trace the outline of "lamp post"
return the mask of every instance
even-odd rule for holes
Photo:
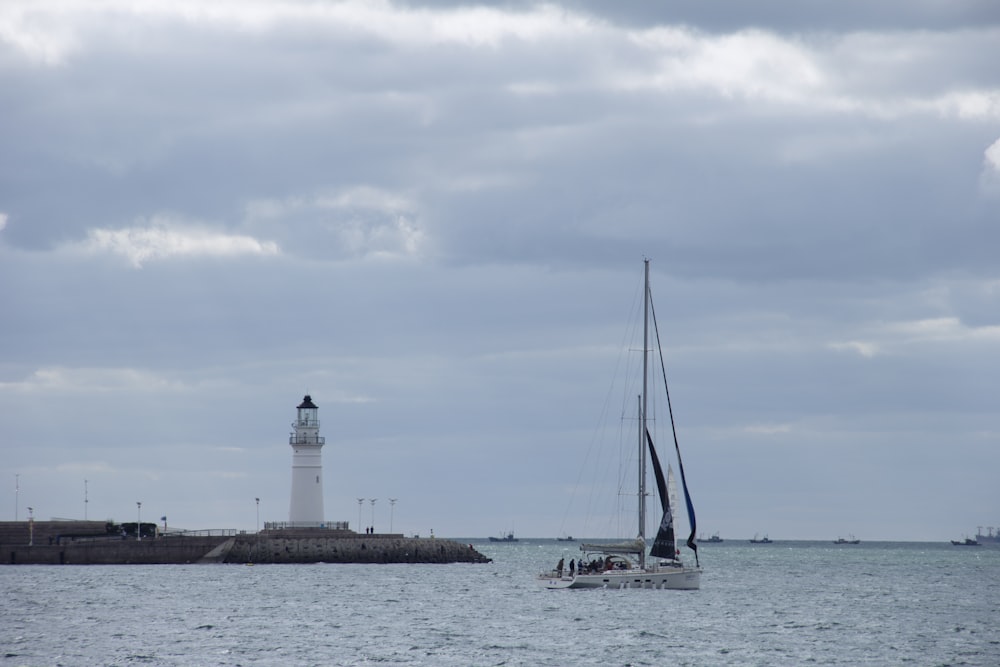
[[[141,501],[137,501],[137,541],[141,541]]]
[[[88,480],[85,479],[85,521],[88,520],[88,505],[89,501],[88,494]]]
[[[361,514],[362,510],[362,506],[365,499],[363,498],[358,498],[359,510],[359,517],[357,526],[360,531],[360,525],[362,521]]]
[[[390,535],[393,531],[393,524],[394,506],[397,501],[394,497],[389,499],[390,505]]]
[[[15,515],[14,519],[17,521],[19,517],[19,474],[15,474]]]
[[[255,535],[253,548],[249,559],[251,564],[259,551],[260,530],[259,527],[259,508],[260,498],[255,496],[256,510],[256,519],[257,523],[256,525],[257,529]]]
[[[372,508],[371,515],[372,516],[371,523],[371,531],[373,535],[375,533],[374,526],[374,510],[377,499],[370,499],[371,507]]]
[[[28,521],[29,527],[29,546],[33,546],[33,508],[28,506],[29,517]]]

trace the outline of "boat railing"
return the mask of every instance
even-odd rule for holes
[[[292,445],[298,444],[307,445],[325,445],[325,437],[321,436],[298,434],[300,435],[291,435],[289,439],[289,444]]]
[[[237,535],[240,531],[236,529],[210,529],[188,530],[176,530],[172,529],[168,531],[159,533],[159,537],[167,538],[176,537],[229,537]]]
[[[268,531],[273,531],[305,528],[314,529],[322,529],[334,531],[344,531],[349,530],[349,522],[345,521],[330,521],[328,522],[265,522],[264,529]]]
[[[625,554],[635,554],[645,552],[645,543],[641,540],[636,540],[632,541],[616,543],[612,542],[604,543],[581,543],[580,550],[584,552],[614,554],[618,553]]]

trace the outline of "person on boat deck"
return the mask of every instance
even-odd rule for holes
[[[575,572],[575,562],[572,558],[569,564],[569,572],[571,577],[574,576]]]
[[[611,570],[613,567],[613,562],[611,557],[610,555],[606,557],[604,564],[604,570]]]
[[[564,559],[562,558],[561,557],[557,564],[556,571],[561,575],[563,571],[564,565]]]

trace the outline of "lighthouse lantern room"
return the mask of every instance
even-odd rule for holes
[[[321,451],[326,439],[319,435],[318,407],[312,402],[311,396],[306,395],[297,409],[297,419],[292,425],[294,430],[290,437],[289,443],[293,450],[291,495],[289,521],[292,526],[303,527],[324,527],[324,513]]]

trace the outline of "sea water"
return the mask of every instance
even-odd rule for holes
[[[535,584],[536,573],[580,555],[576,543],[540,539],[500,544],[466,539],[494,561],[488,565],[374,565],[0,566],[0,666],[178,665],[234,666],[361,665],[405,666],[748,665],[1000,665],[1000,547],[954,547],[948,544],[872,543],[839,546],[816,542],[779,542],[756,546],[744,541],[700,545],[701,590],[544,590]]]

